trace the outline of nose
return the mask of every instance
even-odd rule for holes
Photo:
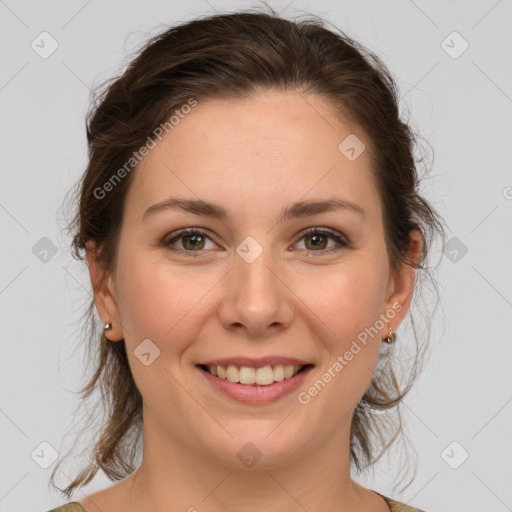
[[[229,330],[245,330],[249,336],[261,338],[274,334],[277,330],[287,328],[291,323],[293,316],[293,291],[287,286],[285,272],[273,261],[270,251],[264,251],[257,259],[249,263],[237,255],[233,267],[224,280],[224,292],[220,301],[219,318],[224,327]]]

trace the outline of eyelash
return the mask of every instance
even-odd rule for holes
[[[346,237],[334,231],[323,228],[309,228],[302,233],[297,243],[309,235],[316,234],[324,235],[336,241],[340,246],[317,251],[313,250],[305,250],[308,254],[315,253],[330,253],[341,249],[350,247],[350,243]],[[193,257],[199,257],[204,250],[193,251],[177,248],[171,245],[176,241],[186,235],[197,234],[204,236],[213,241],[206,231],[198,228],[184,228],[184,229],[177,231],[171,239],[165,238],[162,242],[163,247],[175,253],[184,253],[188,256]]]

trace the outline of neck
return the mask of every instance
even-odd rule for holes
[[[370,501],[383,504],[383,499],[352,481],[350,474],[349,445],[350,421],[331,438],[322,440],[318,447],[313,446],[294,456],[286,456],[286,464],[275,459],[265,463],[261,461],[250,467],[245,467],[232,461],[219,461],[196,445],[188,444],[182,439],[176,442],[161,427],[153,415],[144,414],[144,445],[143,458],[138,470],[125,481],[125,503],[123,509],[128,512],[147,510],[154,512],[167,512],[171,510],[221,512],[232,510],[239,512],[295,512],[299,510],[322,510],[336,512],[363,511]],[[381,507],[373,510],[387,510]]]

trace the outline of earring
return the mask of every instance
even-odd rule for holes
[[[113,326],[112,327],[112,323],[108,322],[109,323],[105,323],[103,328],[104,332],[104,335],[107,340],[110,341],[106,336],[105,333],[107,330],[111,330]]]
[[[396,333],[392,331],[392,330],[388,323],[389,332],[388,336],[382,340],[389,344],[391,344],[395,342],[396,338]]]

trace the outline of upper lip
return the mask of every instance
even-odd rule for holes
[[[214,359],[198,363],[198,365],[225,366],[233,365],[239,367],[247,367],[258,368],[266,366],[275,366],[281,364],[285,366],[288,365],[296,365],[303,366],[313,364],[296,358],[277,356],[268,356],[261,358],[237,357]]]

